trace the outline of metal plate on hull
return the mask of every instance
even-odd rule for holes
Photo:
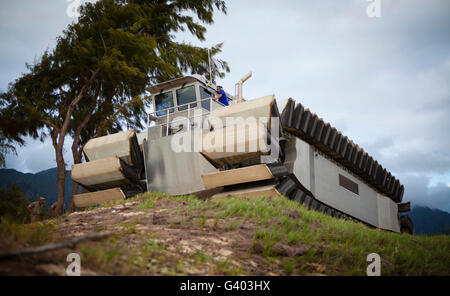
[[[175,142],[185,136],[189,136],[194,137],[194,131],[191,131],[160,138],[147,142],[148,148],[143,150],[147,152],[145,156],[146,162],[146,170],[148,190],[153,191],[160,191],[168,194],[177,195],[184,195],[205,190],[201,176],[203,174],[210,173],[218,171],[211,163],[202,156],[200,152],[195,152],[194,142],[187,139],[191,152],[181,151],[177,151],[177,149],[173,149],[173,145],[177,145]]]

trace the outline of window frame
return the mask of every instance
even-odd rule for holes
[[[209,106],[209,109],[204,107],[204,103],[211,103],[208,101],[204,101],[204,102],[201,100],[207,99],[201,97],[201,92],[200,88],[202,87],[203,88],[211,93],[211,97],[213,98],[216,96],[213,94],[217,92],[211,88],[207,86],[205,86],[201,84],[199,84],[198,88],[199,94],[198,98],[200,99],[198,100],[202,101],[201,104],[200,103],[201,108],[205,109],[206,110],[211,111],[211,106]]]
[[[204,84],[199,81],[193,81],[195,82],[186,83],[184,86],[180,85],[176,87],[161,91],[155,94],[152,94],[152,101],[154,110],[153,111],[156,116],[159,117],[167,116],[167,113],[163,115],[157,115],[157,112],[164,112],[162,111],[156,111],[156,96],[163,93],[171,91],[173,99],[173,105],[171,111],[168,113],[170,114],[174,113],[176,109],[178,112],[182,112],[187,110],[187,108],[183,110],[179,110],[177,91],[182,88],[188,87],[193,85],[195,91],[196,101],[191,102],[191,104],[197,103],[196,107],[191,108],[196,108],[200,107],[206,110],[208,109],[203,108],[201,104],[200,87],[203,87],[212,93],[212,97],[216,97],[216,91],[210,87]],[[218,103],[223,106],[219,101]],[[231,101],[230,97],[228,101]]]
[[[199,98],[199,92],[198,87],[196,87],[198,84],[198,82],[192,82],[194,83],[190,83],[183,85],[182,85],[173,89],[175,97],[174,98],[176,109],[180,112],[185,111],[188,109],[188,105],[187,105],[183,107],[177,107],[179,106],[178,101],[178,96],[177,92],[178,90],[192,86],[194,87],[195,99],[196,100],[188,103],[191,104],[196,104],[196,106],[195,107],[191,107],[191,109],[195,108],[198,106]],[[179,109],[181,108],[186,108],[184,109]],[[182,104],[180,105],[184,105],[186,104]]]
[[[156,103],[156,96],[167,93],[172,92],[172,101],[173,105],[171,106],[170,107],[169,114],[172,113],[174,113],[177,106],[176,105],[176,101],[175,97],[176,93],[174,93],[173,89],[165,91],[164,90],[158,93],[153,95],[153,101],[154,111],[157,117],[167,116],[167,111],[157,110]],[[158,112],[162,112],[165,114],[159,115],[158,115]],[[167,109],[166,107],[165,109]]]

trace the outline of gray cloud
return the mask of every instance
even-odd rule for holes
[[[12,168],[25,173],[34,173],[51,168],[56,167],[55,153],[50,140],[46,140],[43,142],[27,137],[25,146],[17,148],[17,155],[11,154],[7,155],[6,162],[8,168]],[[64,146],[64,156],[66,164],[66,169],[70,170],[73,163],[71,151],[72,139],[67,136]]]
[[[31,63],[43,53],[45,49],[52,48],[56,43],[56,37],[60,34],[66,26],[74,20],[66,15],[67,1],[61,0],[45,1],[22,0],[18,1],[0,1],[0,34],[2,41],[0,44],[0,63],[1,67],[0,76],[0,90],[5,90],[8,83],[17,78],[21,72],[25,71],[25,62]]]
[[[244,85],[244,97],[254,98],[274,93],[279,100],[292,97],[332,124],[371,154],[384,166],[393,172],[405,185],[405,200],[449,210],[450,157],[449,153],[450,141],[450,33],[450,2],[446,0],[413,1],[403,0],[382,0],[382,17],[375,19],[366,17],[367,0],[338,1],[245,1],[227,1],[228,16],[217,14],[214,25],[208,27],[207,42],[200,43],[187,34],[177,34],[178,39],[205,46],[225,42],[221,57],[229,62],[232,72],[219,83],[232,93],[235,83],[251,69],[254,76]],[[0,32],[2,39],[0,46],[0,89],[4,89],[7,83],[19,75],[25,62],[29,62],[54,43],[55,38],[71,20],[65,15],[66,1],[54,1],[52,5],[30,0],[0,4]],[[7,166],[33,170],[46,169],[52,159],[43,157],[41,162],[36,158],[37,148],[25,148],[21,158],[8,157]],[[53,151],[48,147],[50,156]]]
[[[450,188],[448,184],[442,183],[438,183],[433,186],[428,186],[430,180],[422,175],[405,175],[402,180],[405,184],[405,196],[407,196],[409,201],[411,201],[412,205],[418,205],[427,206],[433,208],[439,208],[448,212],[450,212]]]

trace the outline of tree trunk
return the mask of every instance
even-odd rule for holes
[[[77,194],[79,186],[78,183],[74,182],[73,185],[72,196],[68,211],[70,213],[74,212],[75,209],[74,200],[73,198],[75,194]],[[81,163],[82,153],[82,147],[80,147],[78,151],[76,148],[72,147],[72,152],[74,163],[75,164]]]
[[[80,101],[84,96],[88,88],[92,83],[100,71],[101,67],[98,67],[92,74],[89,80],[84,84],[79,93],[75,98],[69,105],[64,118],[61,128],[56,127],[50,123],[50,126],[54,126],[51,132],[52,143],[55,150],[56,155],[57,169],[57,190],[58,196],[56,209],[55,211],[57,216],[64,214],[64,202],[65,176],[66,173],[63,153],[64,143],[65,137],[68,130],[72,115],[75,107]]]
[[[75,211],[74,196],[76,193],[77,195],[78,187],[79,187],[78,183],[75,183],[74,181],[73,185],[72,196],[68,211],[70,213],[74,212]]]
[[[64,210],[64,200],[65,178],[66,173],[63,152],[64,138],[58,133],[52,131],[52,135],[51,135],[56,156],[57,168],[57,205],[55,211],[57,216],[63,214]]]

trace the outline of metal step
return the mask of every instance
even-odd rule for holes
[[[119,187],[110,189],[99,191],[85,193],[79,194],[73,196],[75,206],[78,208],[83,208],[92,206],[96,206],[107,202],[123,200],[127,197]]]
[[[117,157],[110,157],[99,160],[76,164],[72,166],[71,176],[73,181],[79,184],[90,191],[107,189],[135,184],[139,186],[139,177],[134,167],[130,166],[124,161]]]
[[[205,174],[201,175],[204,185],[207,189],[238,184],[272,179],[276,177],[269,168],[266,164],[258,164],[260,165],[249,166],[235,169],[227,170]]]

